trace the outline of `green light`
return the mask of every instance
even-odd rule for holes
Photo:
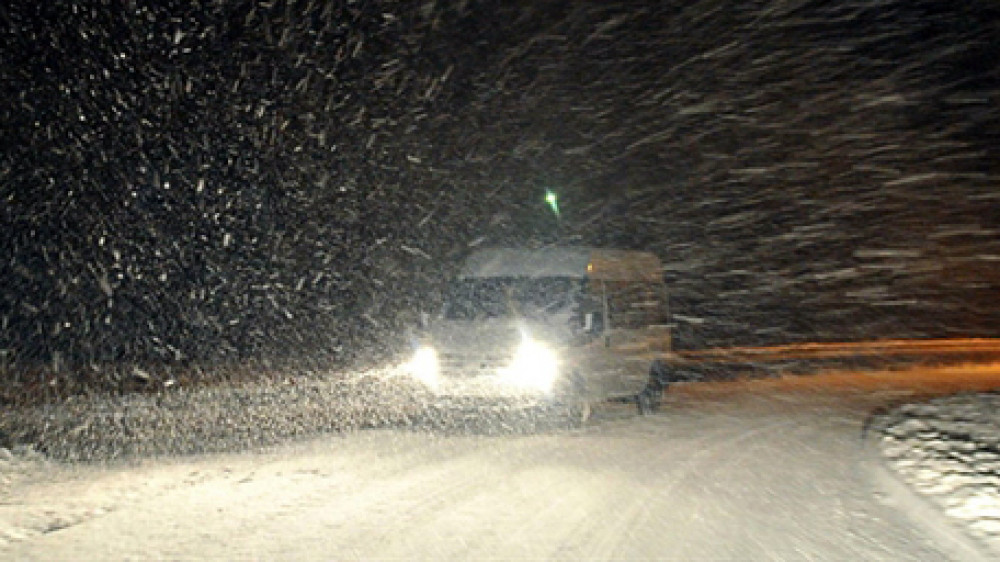
[[[560,214],[557,196],[555,193],[550,190],[546,190],[545,200],[547,204],[551,207],[554,213],[558,217]]]

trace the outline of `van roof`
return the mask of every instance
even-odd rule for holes
[[[516,277],[533,278],[558,277],[599,280],[638,280],[658,282],[662,280],[662,269],[659,259],[653,254],[646,252],[580,247],[549,247],[531,250],[512,248],[485,248],[476,251],[468,257],[458,276],[459,279],[494,278],[512,278]]]

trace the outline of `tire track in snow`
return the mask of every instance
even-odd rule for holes
[[[738,428],[734,434],[728,425],[710,433],[699,434],[693,441],[685,442],[682,447],[673,446],[663,447],[654,455],[636,454],[639,469],[646,474],[670,474],[670,479],[664,483],[655,477],[651,482],[644,483],[628,498],[623,498],[624,508],[617,510],[608,509],[606,513],[591,517],[571,535],[563,539],[565,544],[582,544],[582,555],[605,559],[614,558],[627,548],[632,549],[643,544],[645,532],[637,534],[637,530],[652,528],[646,523],[657,516],[653,513],[650,500],[667,498],[685,481],[699,471],[718,464],[719,459],[735,445],[764,432],[791,425],[792,421],[780,421],[748,429]],[[679,464],[674,457],[679,449],[697,451]],[[670,423],[670,416],[656,416],[645,419],[657,426]],[[657,555],[656,551],[647,553],[653,557]]]

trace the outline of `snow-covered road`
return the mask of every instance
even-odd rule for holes
[[[873,459],[861,440],[863,422],[872,410],[915,396],[1000,387],[1000,367],[972,372],[957,368],[907,373],[832,374],[778,380],[693,384],[670,389],[662,414],[640,418],[623,406],[607,406],[583,429],[524,436],[445,436],[409,431],[374,431],[327,437],[254,454],[194,457],[109,467],[49,467],[45,474],[14,482],[0,506],[0,531],[6,532],[0,558],[17,560],[202,559],[316,560],[373,559],[582,559],[933,560],[971,557],[951,528],[930,533],[907,514],[908,507],[883,489],[865,468]]]

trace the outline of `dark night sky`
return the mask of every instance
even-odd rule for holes
[[[15,2],[0,6],[0,222],[0,346],[8,360],[196,360],[253,357],[364,360],[390,342],[472,245],[578,243],[650,249],[664,259],[683,346],[915,336],[1000,335],[1000,211],[1000,9],[992,2],[853,1],[657,2],[556,1],[158,2]],[[560,193],[563,214],[557,222],[541,200],[547,187]]]

